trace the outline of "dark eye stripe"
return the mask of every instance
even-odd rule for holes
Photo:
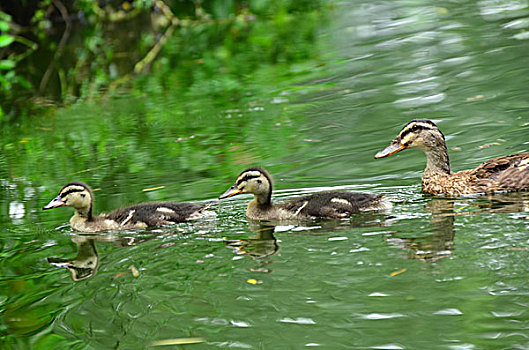
[[[68,190],[62,193],[60,193],[61,198],[64,198],[65,197],[69,194],[77,192],[82,192],[85,190],[83,189],[68,189]]]
[[[403,138],[407,135],[411,133],[420,131],[421,130],[431,130],[434,128],[424,125],[419,124],[415,124],[412,126],[407,128],[401,132],[400,137]]]

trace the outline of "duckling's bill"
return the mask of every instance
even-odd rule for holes
[[[66,206],[66,204],[62,199],[60,195],[53,199],[46,205],[41,209],[45,210],[59,207]]]
[[[375,157],[377,159],[381,158],[388,157],[398,152],[407,148],[407,147],[399,142],[400,141],[394,140],[391,144],[381,151],[376,154]]]
[[[227,198],[243,193],[242,190],[241,190],[234,185],[234,186],[231,187],[219,197],[219,199],[223,199]]]

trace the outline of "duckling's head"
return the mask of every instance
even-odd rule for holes
[[[445,140],[444,136],[435,123],[427,119],[417,119],[411,121],[404,126],[396,138],[386,148],[375,155],[375,158],[382,158],[390,156],[400,151],[408,148],[421,150],[426,153],[440,147],[445,147]]]
[[[235,184],[219,197],[219,199],[223,199],[240,194],[247,193],[254,194],[260,204],[271,204],[272,182],[270,175],[265,169],[258,167],[251,167],[240,173],[236,180]]]
[[[49,202],[43,209],[44,210],[65,206],[69,206],[74,208],[78,215],[84,216],[90,219],[92,218],[92,210],[93,196],[90,188],[84,182],[71,182],[64,186],[59,192],[58,196]]]

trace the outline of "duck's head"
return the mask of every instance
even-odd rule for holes
[[[220,196],[219,199],[223,199],[245,193],[254,194],[260,204],[267,204],[271,203],[272,185],[272,181],[270,175],[265,169],[257,167],[251,167],[240,173],[237,178],[234,185],[230,187],[227,191]]]
[[[43,209],[44,210],[65,206],[73,207],[79,215],[88,217],[90,220],[92,215],[92,209],[93,197],[91,189],[84,183],[80,182],[71,182],[64,186],[59,192],[58,196],[51,200]]]
[[[416,149],[421,150],[426,153],[430,151],[445,145],[445,140],[444,136],[435,123],[427,119],[417,119],[411,121],[405,125],[394,140],[384,149],[376,154],[374,158],[382,158],[390,156],[404,149]]]

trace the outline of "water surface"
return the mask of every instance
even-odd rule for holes
[[[188,348],[349,348],[432,349],[529,348],[529,288],[526,281],[529,262],[528,194],[513,194],[461,199],[436,198],[420,193],[420,176],[425,164],[424,155],[410,150],[384,160],[373,160],[374,153],[386,146],[408,120],[424,116],[435,120],[446,135],[453,170],[467,169],[491,157],[529,150],[529,105],[527,99],[527,3],[514,1],[444,2],[392,1],[338,3],[330,24],[323,26],[314,47],[319,59],[284,68],[248,100],[218,105],[207,99],[195,101],[193,111],[186,110],[171,95],[154,99],[124,95],[99,104],[84,103],[2,129],[0,163],[1,323],[2,346],[8,348],[143,348],[159,340],[199,337],[202,342]],[[240,196],[219,204],[215,218],[158,229],[82,236],[66,226],[72,211],[64,208],[44,212],[40,210],[67,181],[84,180],[95,189],[96,211],[110,210],[129,203],[152,200],[205,201],[214,199],[232,184],[237,174],[250,165],[264,165],[275,178],[276,201],[323,189],[359,190],[386,194],[395,206],[391,213],[365,213],[343,221],[322,220],[273,226],[248,222],[244,214],[249,197]],[[69,264],[78,267],[72,274],[62,266]],[[186,114],[185,123],[173,116]]]

